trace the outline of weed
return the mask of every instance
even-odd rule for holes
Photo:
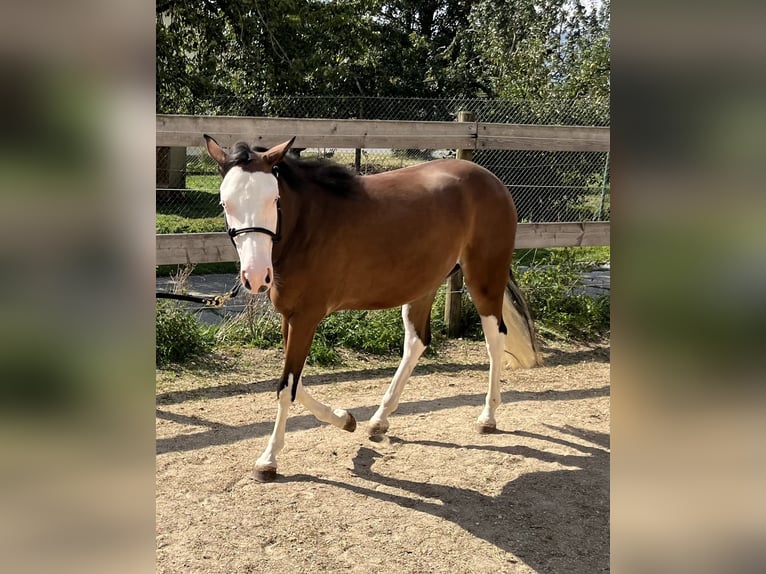
[[[528,250],[521,253],[520,262],[513,265],[519,285],[525,293],[539,330],[544,335],[571,340],[594,340],[608,336],[610,327],[610,300],[608,296],[594,298],[581,292],[581,274],[594,265],[608,261],[609,249],[594,248],[587,250],[571,249]],[[206,349],[206,345],[233,346],[247,345],[262,348],[279,347],[282,343],[280,318],[264,297],[252,297],[243,312],[214,329],[201,327],[195,318],[176,306],[158,306],[157,363],[180,360]],[[328,316],[318,326],[308,359],[310,365],[331,366],[343,362],[338,351],[340,347],[380,355],[395,355],[401,352],[404,337],[400,308],[380,311],[341,311]],[[461,330],[465,339],[483,340],[480,319],[467,291],[462,294]],[[445,339],[446,328],[444,321],[445,287],[436,294],[431,316],[432,341],[428,353],[433,354]],[[181,276],[176,282],[182,286],[185,280]],[[187,267],[178,276],[191,271]]]
[[[282,341],[281,325],[278,316],[271,308],[266,300],[252,297],[248,301],[243,312],[223,322],[216,331],[215,336],[216,343],[223,346],[245,345],[260,348],[271,348],[278,347]]]
[[[342,363],[341,358],[336,349],[331,342],[329,342],[322,332],[316,332],[307,361],[310,365],[325,366],[330,366],[337,365]]]
[[[347,347],[356,350],[382,355],[400,351],[403,343],[403,330],[401,318],[401,311],[397,309],[376,311],[344,311],[335,313],[326,318],[320,325],[317,331],[328,343]]]
[[[159,301],[156,307],[156,366],[163,366],[169,363],[179,363],[210,350],[213,344],[212,330],[201,325],[194,315],[185,310],[183,306],[175,302]]]

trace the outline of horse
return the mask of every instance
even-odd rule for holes
[[[218,164],[221,175],[220,198],[229,235],[240,259],[239,280],[247,291],[266,293],[280,314],[285,354],[283,372],[278,382],[276,422],[266,447],[255,463],[254,477],[263,483],[277,478],[277,456],[284,445],[286,421],[291,404],[296,400],[321,421],[353,433],[358,423],[348,410],[328,406],[313,398],[304,387],[301,376],[317,326],[324,317],[338,310],[359,309],[375,310],[401,306],[405,333],[402,360],[379,406],[366,427],[370,438],[379,438],[389,430],[389,417],[397,408],[404,386],[431,338],[430,313],[437,290],[449,275],[461,268],[468,291],[479,313],[489,356],[489,385],[485,403],[475,425],[481,434],[496,431],[495,411],[500,403],[500,379],[504,355],[514,367],[527,368],[542,364],[532,316],[511,270],[518,214],[509,190],[493,173],[471,162],[457,159],[438,160],[364,177],[332,161],[303,159],[288,153],[296,137],[268,149],[237,142],[226,152],[211,135],[204,134],[208,154]]]

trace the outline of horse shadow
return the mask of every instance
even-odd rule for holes
[[[163,392],[156,395],[156,405],[170,405],[203,398],[212,399],[228,396],[263,393],[275,393],[277,378],[269,378],[262,380],[245,383],[240,382],[214,385],[186,390],[176,390]],[[340,370],[307,375],[304,379],[309,388],[338,383],[354,383],[360,380],[382,379],[389,380],[396,370],[396,364],[387,366],[361,369]],[[584,362],[599,362],[608,363],[610,359],[608,347],[593,346],[593,348],[570,351],[548,347],[544,348],[546,366],[569,365]],[[454,374],[466,371],[488,371],[488,362],[470,363],[451,363],[428,362],[418,364],[413,373],[413,378],[428,374]],[[207,375],[217,378],[227,371],[233,370],[236,362],[219,355],[209,355],[204,362],[188,364],[187,369],[199,375]]]
[[[267,436],[272,432],[274,424],[272,419],[240,425],[230,425],[207,419],[197,414],[185,414],[177,413],[158,407],[156,411],[156,418],[204,428],[198,432],[156,439],[156,454],[194,450]],[[501,393],[503,405],[522,401],[567,401],[608,396],[610,391],[609,385],[597,388],[583,389],[529,391],[505,391]],[[425,399],[401,403],[396,411],[400,415],[415,415],[468,406],[479,408],[484,404],[485,395],[481,393],[455,395],[433,399]],[[308,430],[325,425],[311,414],[291,416],[288,421],[289,432]],[[375,404],[355,406],[352,411],[358,421],[368,421],[379,407]],[[392,442],[399,440],[393,437]],[[432,446],[440,446],[436,443]]]
[[[546,435],[522,431],[504,433],[538,440],[572,448],[579,454],[559,454],[525,446],[465,445],[435,441],[408,441],[392,438],[391,442],[438,448],[482,450],[558,464],[567,468],[527,473],[507,483],[499,494],[486,494],[477,490],[432,483],[424,483],[386,475],[374,470],[375,461],[384,455],[366,446],[360,447],[353,461],[354,474],[372,484],[368,487],[304,475],[281,477],[284,481],[326,484],[438,517],[454,523],[470,533],[519,558],[536,571],[545,574],[564,572],[568,574],[609,572],[609,434],[571,427],[550,427],[553,431],[575,438],[578,442]],[[375,490],[381,485],[417,495],[421,499]]]

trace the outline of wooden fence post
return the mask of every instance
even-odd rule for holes
[[[461,336],[461,301],[463,285],[463,272],[459,270],[447,279],[446,286],[444,318],[448,337],[453,338]],[[457,121],[460,122],[475,122],[476,118],[474,112],[463,111],[459,111]],[[457,159],[472,160],[473,154],[473,149],[459,149],[455,151]]]
[[[156,148],[156,184],[157,188],[171,189],[184,189],[186,179],[186,155],[187,151],[185,147],[167,147],[164,146]]]

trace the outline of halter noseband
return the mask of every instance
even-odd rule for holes
[[[228,221],[224,212],[224,218],[227,229],[227,233],[232,243],[236,249],[236,244],[233,239],[238,235],[249,233],[261,233],[270,236],[274,243],[279,242],[281,238],[281,228],[282,214],[279,199],[277,199],[277,223],[275,231],[260,227],[255,227],[233,228],[228,226]],[[279,179],[279,171],[276,165],[272,167],[272,172],[275,178]]]

